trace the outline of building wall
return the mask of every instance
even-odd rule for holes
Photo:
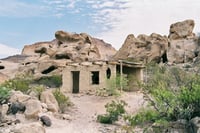
[[[110,79],[113,79],[111,78],[116,77],[116,65],[111,65],[104,63],[106,64],[100,65],[94,65],[94,64],[90,66],[81,65],[75,66],[66,66],[66,67],[63,72],[63,76],[62,81],[63,79],[63,85],[61,89],[64,92],[72,92],[73,90],[73,86],[72,71],[80,71],[79,80],[79,92],[84,92],[89,90],[94,91],[96,91],[96,89],[103,88],[107,87],[106,86],[107,77],[107,73],[106,72],[109,67],[111,71],[111,75]],[[92,82],[92,76],[91,72],[94,71],[99,71],[99,82],[98,86],[97,84],[93,85]]]
[[[134,90],[139,89],[138,86],[137,82],[139,82],[137,81],[143,82],[143,69],[141,68],[134,68],[123,66],[123,74],[127,75],[128,81],[128,87],[130,90]]]

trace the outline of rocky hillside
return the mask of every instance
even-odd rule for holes
[[[161,62],[161,61],[165,62],[176,63],[180,63],[193,62],[193,61],[198,55],[199,51],[198,38],[193,32],[193,31],[195,24],[193,20],[186,20],[184,21],[175,23],[170,26],[169,34],[167,38],[167,36],[162,36],[158,34],[154,33],[149,36],[147,35],[143,35],[143,34],[136,37],[132,34],[128,35],[124,43],[120,49],[113,58],[117,59],[122,59],[139,61],[148,62],[154,61],[157,62]]]
[[[46,42],[41,42],[30,45],[26,45],[22,50],[22,54],[25,55],[33,56],[42,58],[59,60],[60,59],[68,59],[77,62],[91,60],[103,60],[101,59],[107,60],[116,53],[116,50],[109,44],[108,44],[101,40],[92,37],[85,33],[75,34],[77,33],[72,33],[61,31],[57,31],[55,34],[56,39],[52,41]]]
[[[17,74],[32,74],[36,77],[39,77],[47,75],[56,74],[61,74],[62,70],[68,63],[75,62],[87,61],[98,60],[108,60],[117,52],[113,47],[102,40],[92,37],[85,33],[80,33],[80,34],[61,31],[57,31],[55,34],[55,39],[51,41],[44,42],[40,42],[30,45],[26,45],[23,49],[21,55],[12,56],[4,59],[0,63],[0,78],[0,82],[5,81],[8,77],[12,77]]]

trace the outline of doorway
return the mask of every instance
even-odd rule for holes
[[[70,72],[72,73],[72,93],[79,93],[79,79],[80,71],[74,71]]]

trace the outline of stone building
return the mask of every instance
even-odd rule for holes
[[[80,92],[95,91],[98,89],[106,88],[107,84],[107,81],[112,79],[116,77],[116,76],[118,72],[121,76],[125,74],[127,76],[128,80],[128,87],[134,87],[137,80],[142,81],[143,79],[143,65],[139,63],[128,62],[122,61],[91,61],[91,62],[71,63],[67,65],[63,71],[63,75],[62,79],[63,81],[63,85],[61,89],[64,92],[78,93]]]

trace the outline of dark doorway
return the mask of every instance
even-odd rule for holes
[[[72,89],[73,87],[72,93],[79,93],[79,79],[80,71],[74,71],[70,72],[72,73]]]
[[[99,84],[99,71],[93,71],[91,72],[92,76],[92,83],[93,85],[98,84]]]
[[[111,71],[109,67],[106,72],[107,78],[108,79],[110,79],[111,75]]]

